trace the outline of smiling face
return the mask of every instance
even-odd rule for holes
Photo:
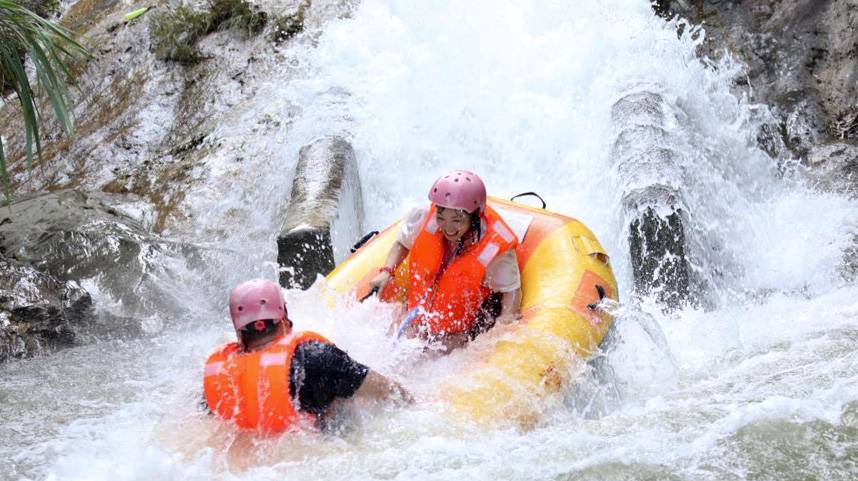
[[[445,239],[452,243],[459,241],[469,230],[471,222],[470,217],[465,211],[457,209],[445,208],[439,206],[437,209],[436,218],[437,225],[444,235]]]

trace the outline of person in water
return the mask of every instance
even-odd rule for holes
[[[439,341],[449,350],[463,345],[498,322],[508,324],[518,319],[521,299],[521,280],[515,248],[519,243],[513,231],[493,208],[487,206],[485,185],[478,175],[468,171],[456,170],[441,176],[429,190],[430,205],[413,209],[403,220],[398,237],[379,272],[370,282],[371,287],[381,293],[381,299],[390,298],[391,281],[398,266],[407,258],[408,269],[406,322],[412,320],[405,333],[410,336],[418,335],[430,341]]]
[[[412,402],[411,396],[402,386],[356,361],[318,333],[294,331],[279,284],[266,280],[251,280],[238,285],[231,293],[229,301],[230,313],[238,340],[217,349],[207,360],[204,371],[204,401],[210,411],[242,428],[274,433],[291,430],[323,421],[338,401],[355,398]]]

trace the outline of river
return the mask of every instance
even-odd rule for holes
[[[281,149],[292,160],[301,146],[320,135],[342,133],[353,143],[359,163],[368,230],[387,226],[425,198],[427,188],[442,171],[465,167],[482,174],[492,195],[504,197],[531,190],[541,193],[550,208],[586,222],[609,251],[622,296],[612,340],[533,430],[485,430],[449,416],[434,395],[437,375],[469,357],[465,351],[436,361],[420,361],[406,346],[394,349],[382,331],[390,310],[377,304],[328,303],[322,281],[306,292],[289,291],[290,310],[298,328],[320,330],[361,361],[398,378],[418,396],[417,405],[406,409],[362,405],[338,431],[260,440],[238,434],[198,411],[202,364],[212,348],[230,336],[226,299],[230,285],[252,276],[274,277],[275,240],[291,165],[250,158],[232,170],[213,174],[208,195],[189,198],[195,224],[181,232],[220,232],[216,238],[186,234],[189,241],[206,241],[223,250],[209,265],[181,272],[175,298],[188,300],[186,319],[149,318],[151,336],[136,340],[115,339],[0,366],[0,479],[109,480],[461,479],[466,480],[853,480],[858,476],[858,287],[844,278],[839,267],[858,220],[856,202],[807,188],[800,168],[782,168],[755,145],[759,113],[730,82],[742,67],[725,61],[714,68],[694,56],[697,40],[654,16],[646,0],[544,1],[365,0],[351,7],[347,18],[329,20],[320,35],[298,47],[297,62],[279,67],[272,53],[270,77],[220,134],[239,135],[261,116],[300,111],[263,150]],[[719,249],[700,253],[697,262],[711,283],[707,305],[664,313],[652,299],[632,299],[632,274],[621,194],[624,185],[611,156],[617,133],[610,107],[626,93],[644,88],[659,93],[675,109],[664,124],[681,159],[676,171],[663,174],[683,191],[693,230]],[[294,80],[278,82],[278,68]]]

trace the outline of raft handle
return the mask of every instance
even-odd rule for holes
[[[375,294],[377,294],[379,291],[378,287],[374,287],[369,291],[370,292],[358,300],[360,301],[358,302],[363,302]]]
[[[365,235],[360,239],[350,248],[350,253],[354,253],[369,241],[373,237],[379,233],[379,231],[371,231]]]
[[[533,196],[537,198],[541,201],[542,205],[542,209],[546,209],[547,205],[543,198],[539,195],[537,193],[530,191],[532,192],[527,192],[516,195],[510,198],[510,201],[514,201],[517,198],[525,196]]]
[[[599,302],[596,303],[592,303],[587,305],[587,308],[591,310],[596,310],[598,306],[599,303],[600,302],[605,298],[606,294],[605,290],[603,286],[596,284],[598,285],[595,285],[596,290],[599,297]]]

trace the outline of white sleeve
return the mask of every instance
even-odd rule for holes
[[[490,262],[486,269],[484,285],[493,291],[503,293],[515,291],[521,287],[521,281],[517,258],[515,251],[511,249],[497,257]]]
[[[403,218],[399,229],[398,242],[408,249],[411,250],[429,211],[428,206],[419,206],[411,209],[407,215]]]

